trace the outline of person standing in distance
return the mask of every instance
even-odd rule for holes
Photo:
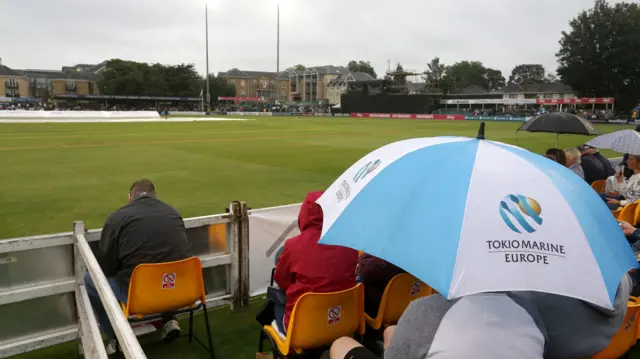
[[[157,198],[154,185],[150,180],[142,179],[137,181],[131,186],[128,196],[129,203],[108,216],[102,230],[96,257],[117,299],[126,304],[130,279],[136,266],[146,263],[161,263],[182,260],[190,257],[190,243],[187,238],[184,222],[177,210]],[[116,350],[116,337],[92,279],[87,272],[85,276],[85,283],[88,294],[101,328],[108,340],[107,353],[112,355]],[[163,340],[170,341],[180,335],[180,328],[175,317],[169,314],[163,317],[164,324],[162,334]]]

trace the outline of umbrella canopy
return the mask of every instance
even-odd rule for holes
[[[546,113],[535,117],[523,123],[517,131],[537,132],[541,132],[561,134],[571,134],[592,135],[599,134],[591,122],[579,116],[563,112],[555,112],[551,113]]]
[[[385,146],[363,157],[338,178],[317,202],[323,208],[324,218],[320,243],[346,246],[378,256],[410,272],[449,299],[482,292],[525,290],[553,293],[578,298],[610,309],[619,283],[624,274],[638,264],[618,224],[602,200],[589,185],[570,170],[546,158],[517,147],[497,142],[461,137],[436,137],[405,140]]]
[[[623,130],[600,136],[587,142],[586,145],[601,149],[610,149],[617,152],[624,153],[628,153],[634,155],[640,155],[640,133],[634,130]]]

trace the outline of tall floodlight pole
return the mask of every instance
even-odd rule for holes
[[[209,2],[205,1],[205,22],[206,54],[206,108],[205,112],[209,112],[210,102],[211,104],[210,91],[209,68],[209,51],[208,28],[208,3]]]
[[[280,92],[279,69],[280,55],[279,51],[280,45],[280,26],[279,9],[279,5],[278,3],[277,12],[277,61],[276,82],[276,102],[280,102]]]

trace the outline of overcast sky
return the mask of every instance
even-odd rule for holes
[[[558,41],[570,19],[593,4],[593,0],[286,0],[280,0],[281,14],[281,69],[300,63],[308,66],[321,65],[345,65],[352,59],[371,61],[380,77],[386,70],[388,59],[394,65],[399,62],[407,69],[422,71],[433,57],[438,56],[447,64],[463,60],[479,60],[489,67],[500,69],[507,78],[513,66],[523,63],[541,63],[550,71],[555,72]],[[113,58],[170,64],[195,63],[199,72],[205,73],[205,21],[204,0],[0,0],[0,55],[4,65],[19,69],[58,69],[62,66],[80,63],[96,63]],[[236,68],[247,70],[276,71],[276,7],[279,0],[209,0],[210,71],[214,72]]]

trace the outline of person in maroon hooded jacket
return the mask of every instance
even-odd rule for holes
[[[277,261],[274,279],[278,285],[286,294],[286,306],[276,306],[274,310],[276,322],[281,333],[286,334],[290,316],[297,301],[302,295],[309,292],[322,293],[346,290],[356,285],[355,269],[358,263],[358,254],[356,250],[339,246],[318,244],[322,232],[323,214],[321,207],[314,202],[321,196],[323,192],[311,192],[306,197],[301,207],[298,219],[298,224],[301,234],[286,241],[284,248]]]

